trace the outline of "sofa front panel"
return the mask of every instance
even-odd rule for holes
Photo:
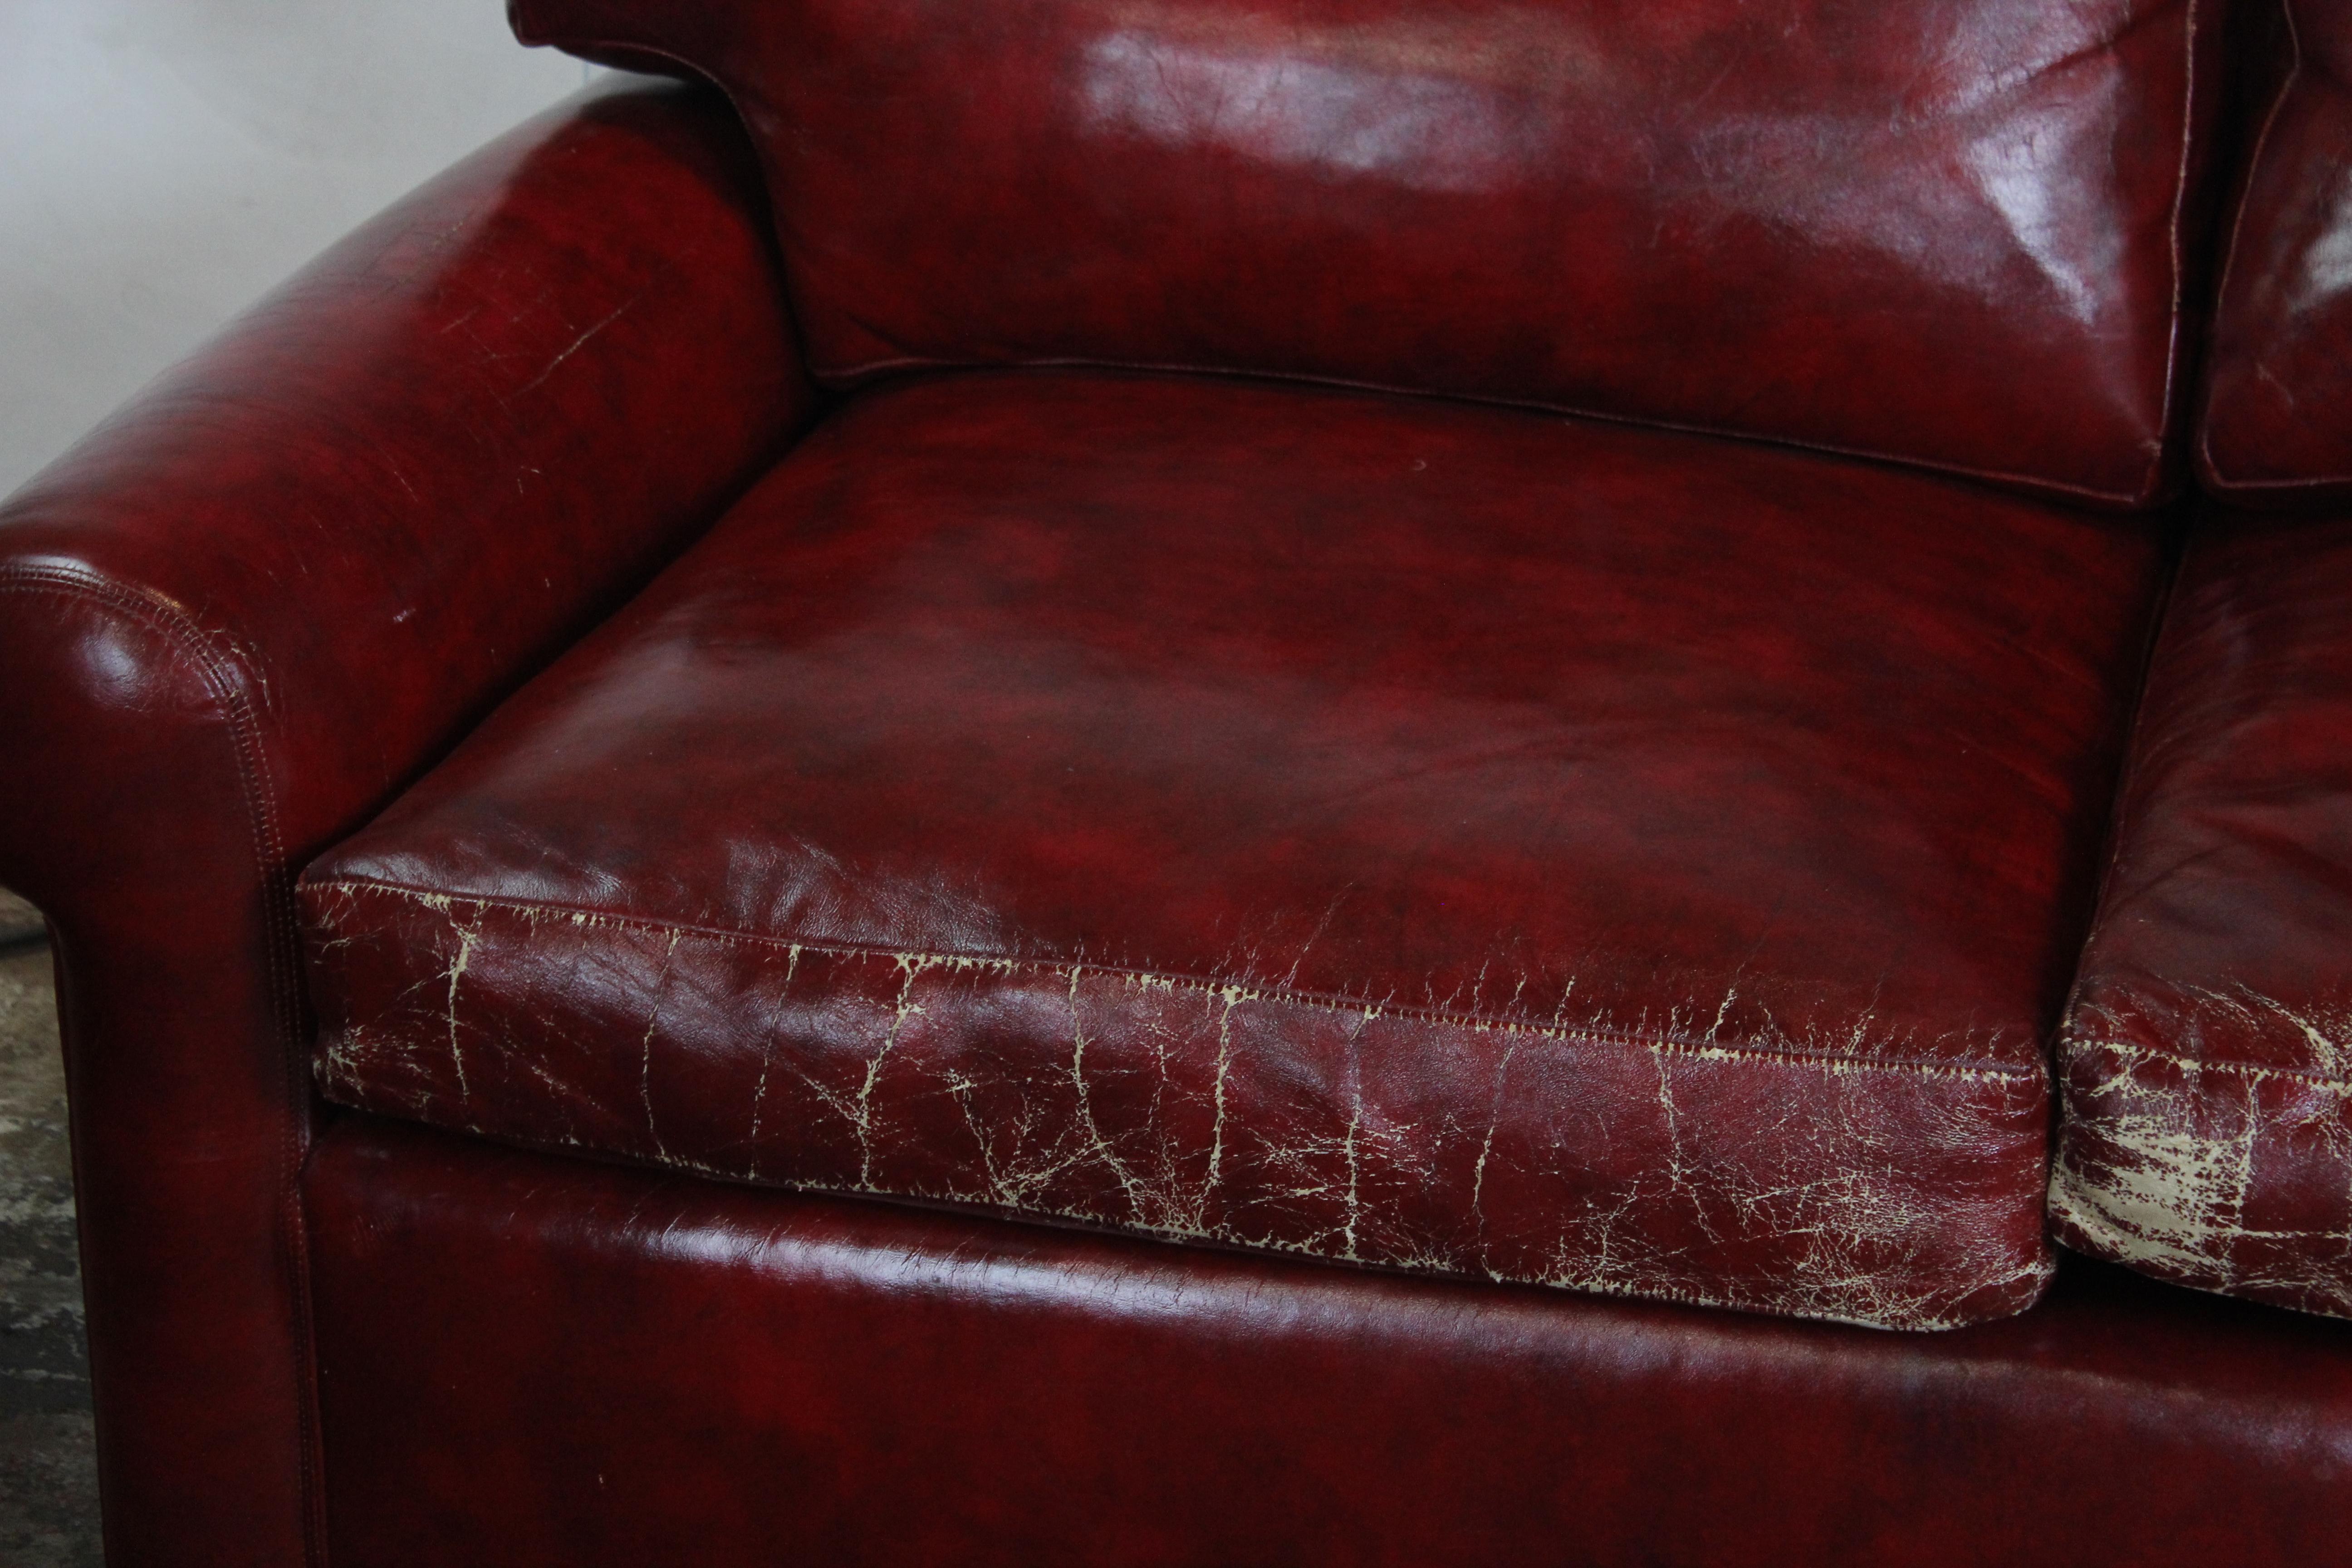
[[[837,383],[912,366],[1080,362],[1247,371],[1517,401],[1885,456],[2128,504],[2155,494],[2172,405],[2184,250],[2194,247],[2205,112],[2219,53],[2205,0],[1695,0],[1506,5],[1488,0],[736,0],[685,6],[638,0],[515,0],[522,37],[623,58],[669,54],[726,85],[762,148],[811,364]]]
[[[2258,504],[2352,497],[2352,10],[2336,0],[2284,0],[2284,26],[2275,40],[2285,55],[2283,77],[2254,124],[2251,170],[2231,232],[2213,328],[2199,443],[2200,466],[2208,486],[2236,502]]]
[[[521,1152],[352,1117],[331,1132],[310,1170],[333,1562],[344,1568],[457,1562],[535,1565],[1003,1564],[1575,1564],[1581,1568],[1923,1568],[2009,1563],[2114,1568],[2342,1563],[2352,1521],[2352,1345],[2332,1326],[2164,1288],[2078,1258],[2029,1316],[1930,1339],[1350,1271],[741,1188]]]
[[[2044,1279],[2045,1039],[2071,972],[2161,552],[2143,527],[1874,466],[1696,437],[1368,394],[1108,374],[992,372],[879,389],[836,415],[632,607],[528,689],[382,819],[305,874],[325,1089],[341,1101],[450,1126],[766,1182],[984,1204],[1193,1240],[1914,1328],[2017,1311]]]

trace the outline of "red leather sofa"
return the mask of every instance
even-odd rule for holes
[[[136,401],[0,510],[0,879],[42,905],[57,938],[110,1560],[129,1563],[2323,1563],[2352,1561],[2352,24],[2342,5],[2169,0],[516,0],[521,37],[703,86],[615,78],[483,151],[351,237]]]

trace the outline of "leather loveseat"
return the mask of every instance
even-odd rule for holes
[[[0,879],[42,905],[57,937],[110,1557],[123,1563],[2297,1563],[2352,1552],[2352,12],[2164,0],[516,0],[520,37],[695,86],[616,76],[455,168],[332,249],[21,491],[0,514]]]

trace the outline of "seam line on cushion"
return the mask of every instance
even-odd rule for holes
[[[1901,468],[1935,476],[2002,484],[2129,509],[2144,508],[2157,479],[2140,490],[2104,489],[2037,476],[1923,458],[1899,457],[1884,451],[1699,424],[1604,412],[1570,405],[1472,393],[1437,391],[1372,381],[1286,371],[1099,358],[1024,358],[1002,362],[908,356],[857,363],[843,368],[808,367],[812,378],[845,386],[898,371],[1104,370],[1194,375],[1225,381],[1267,380],[1296,385],[1348,389],[1416,399],[1539,413],[1638,429],[1651,429],[1818,454]]]
[[[264,761],[255,710],[247,688],[263,684],[248,673],[258,662],[225,633],[226,652],[180,604],[157,592],[131,587],[81,568],[18,564],[0,570],[0,595],[47,595],[99,605],[148,627],[189,660],[226,723],[248,822],[266,925],[264,949],[270,972],[269,992],[286,1057],[288,1128],[280,1144],[282,1194],[278,1224],[296,1336],[298,1478],[303,1499],[305,1556],[314,1565],[327,1563],[314,1397],[316,1363],[305,1222],[299,1195],[299,1177],[309,1148],[305,1129],[310,1089],[301,1022],[300,965],[291,872]]]
[[[2159,406],[2158,443],[2168,440],[2172,430],[2177,391],[2186,346],[2182,337],[2185,287],[2184,229],[2190,185],[2198,121],[2197,79],[2197,39],[2203,0],[2185,0],[2183,128],[2175,195],[2168,226],[2168,251],[2171,273],[2166,372]]]
[[[1511,1018],[1442,1008],[1392,1005],[1360,998],[1241,980],[1180,974],[1115,964],[946,952],[795,938],[714,928],[504,896],[437,892],[371,879],[334,878],[304,882],[304,889],[391,894],[446,914],[455,903],[565,916],[577,921],[682,934],[728,944],[751,944],[841,956],[1039,972],[1071,976],[1088,971],[1213,994],[1233,994],[1237,1000],[1286,1003],[1325,1011],[1404,1018],[1482,1030],[1621,1044],[1706,1059],[1758,1059],[1836,1070],[1856,1069],[2042,1086],[2042,1069],[1970,1060],[1950,1064],[1679,1038],[1663,1034]]]
[[[2062,1048],[2070,1052],[2077,1050],[2100,1051],[2158,1060],[2194,1072],[2231,1073],[2259,1079],[2290,1079],[2352,1098],[2352,1081],[2309,1069],[2205,1060],[2151,1047],[2146,1047],[2115,1039],[2069,1036],[2062,1043]]]
[[[2213,291],[2214,310],[2217,320],[2228,300],[2241,249],[2247,212],[2256,182],[2261,178],[2264,155],[2275,126],[2294,92],[2303,73],[2305,59],[2293,0],[2280,7],[2288,36],[2290,62],[2288,72],[2269,109],[2246,164],[2246,186],[2234,214],[2219,279]],[[2341,474],[2312,479],[2244,479],[2230,478],[2222,472],[2212,449],[2210,375],[2206,406],[2196,437],[2207,468],[2220,485],[2230,489],[2263,489],[2300,488],[2342,482],[2347,476]]]

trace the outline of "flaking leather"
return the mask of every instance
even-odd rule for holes
[[[2219,514],[2207,518],[2189,554],[2155,658],[2118,817],[2114,863],[2059,1048],[2064,1107],[2050,1201],[2054,1226],[2069,1244],[2175,1281],[2303,1310],[2352,1317],[2352,987],[2345,960],[2352,920],[2352,807],[2346,759],[2352,721],[2352,662],[2343,637],[2352,602],[2352,525],[2338,520],[2286,525]]]

